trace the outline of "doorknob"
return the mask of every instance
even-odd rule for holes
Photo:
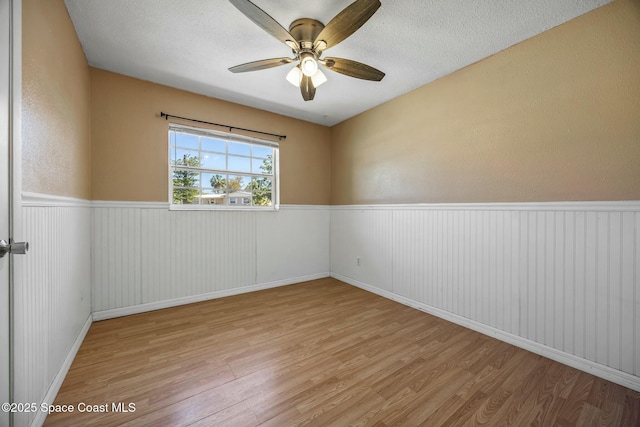
[[[4,255],[8,253],[17,254],[25,254],[29,249],[29,242],[16,242],[9,244],[4,240],[0,240],[0,258],[4,257]]]

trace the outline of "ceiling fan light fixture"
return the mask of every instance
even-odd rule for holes
[[[285,44],[293,50],[297,50],[298,49],[298,45],[297,42],[291,40],[287,40],[286,39]]]
[[[316,52],[320,52],[324,51],[327,47],[327,43],[323,40],[321,40],[315,42],[315,48]]]
[[[316,60],[313,54],[308,52],[306,52],[301,54],[301,60],[300,64],[302,72],[305,76],[312,77],[317,73],[318,69],[318,65]]]
[[[293,57],[273,58],[250,62],[229,68],[233,74],[266,69],[296,62],[296,67],[290,70],[286,77],[291,84],[299,88],[303,99],[308,102],[314,99],[318,87],[328,80],[320,70],[319,64],[332,71],[363,80],[380,81],[385,76],[383,72],[365,64],[342,58],[322,58],[324,51],[340,43],[364,25],[381,6],[381,0],[355,0],[330,20],[327,26],[317,20],[309,18],[299,18],[291,23],[288,31],[269,15],[250,0],[229,0],[239,11],[269,34],[283,43],[292,50]]]
[[[319,87],[321,85],[327,81],[327,79],[320,69],[318,69],[316,73],[312,76],[311,77],[312,83],[315,88]]]
[[[299,67],[300,66],[296,66],[287,74],[286,79],[293,85],[297,87],[300,87],[303,74]]]

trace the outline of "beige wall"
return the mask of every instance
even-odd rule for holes
[[[168,121],[158,117],[161,111],[166,113],[266,132],[286,135],[287,139],[280,142],[281,176],[281,204],[330,204],[330,129],[326,127],[140,80],[92,68],[91,72],[92,90],[91,115],[92,125],[92,196],[96,200],[139,201],[168,201]]]
[[[23,90],[23,191],[90,199],[91,195],[90,144],[90,74],[88,65],[63,0],[23,0],[23,66],[22,70]]]
[[[640,200],[640,0],[619,0],[340,124],[332,128],[332,204],[394,203],[607,200]]]
[[[23,174],[25,191],[101,200],[166,201],[168,188],[166,121],[157,117],[160,111],[288,135],[281,145],[281,202],[285,204],[321,204],[591,200],[640,200],[640,1],[620,0],[615,2],[349,120],[333,129],[95,69],[89,69],[62,0],[23,0]]]

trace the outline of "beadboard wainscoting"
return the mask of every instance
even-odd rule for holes
[[[330,208],[325,206],[282,206],[278,211],[168,210],[167,203],[93,202],[92,240],[92,303],[94,320],[98,320],[299,282],[329,276],[329,250]]]
[[[374,206],[333,206],[331,217],[331,271],[333,277],[509,342],[636,390],[640,390],[640,214],[640,202],[628,202],[416,205]]]
[[[27,256],[14,257],[16,268],[21,268],[22,281],[15,286],[14,308],[15,348],[15,401],[23,403],[52,403],[91,323],[90,282],[91,278],[90,267],[91,205],[89,201],[69,198],[28,193],[23,193],[22,219],[24,238],[31,245]],[[41,425],[47,412],[25,413],[16,413],[15,426]]]
[[[16,257],[16,266],[23,272],[15,294],[16,362],[15,368],[16,402],[52,402],[92,321],[330,276],[471,328],[639,391],[640,379],[640,202],[578,203],[406,205],[378,206],[284,206],[278,211],[170,211],[166,203],[95,202],[25,193],[23,197],[23,230],[32,247],[27,257]],[[16,426],[41,425],[46,413],[17,414]]]

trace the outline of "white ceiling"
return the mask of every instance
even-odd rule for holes
[[[228,68],[245,62],[292,55],[290,49],[258,27],[226,0],[64,0],[90,66],[329,126],[333,125],[529,38],[607,3],[612,0],[382,0],[382,6],[364,26],[349,38],[326,52],[327,56],[347,58],[368,64],[386,73],[382,82],[364,81],[325,70],[329,81],[317,89],[315,100],[304,102],[299,90],[284,79],[292,65],[233,75]],[[288,30],[290,22],[303,17],[317,19],[325,24],[353,0],[252,0]]]

